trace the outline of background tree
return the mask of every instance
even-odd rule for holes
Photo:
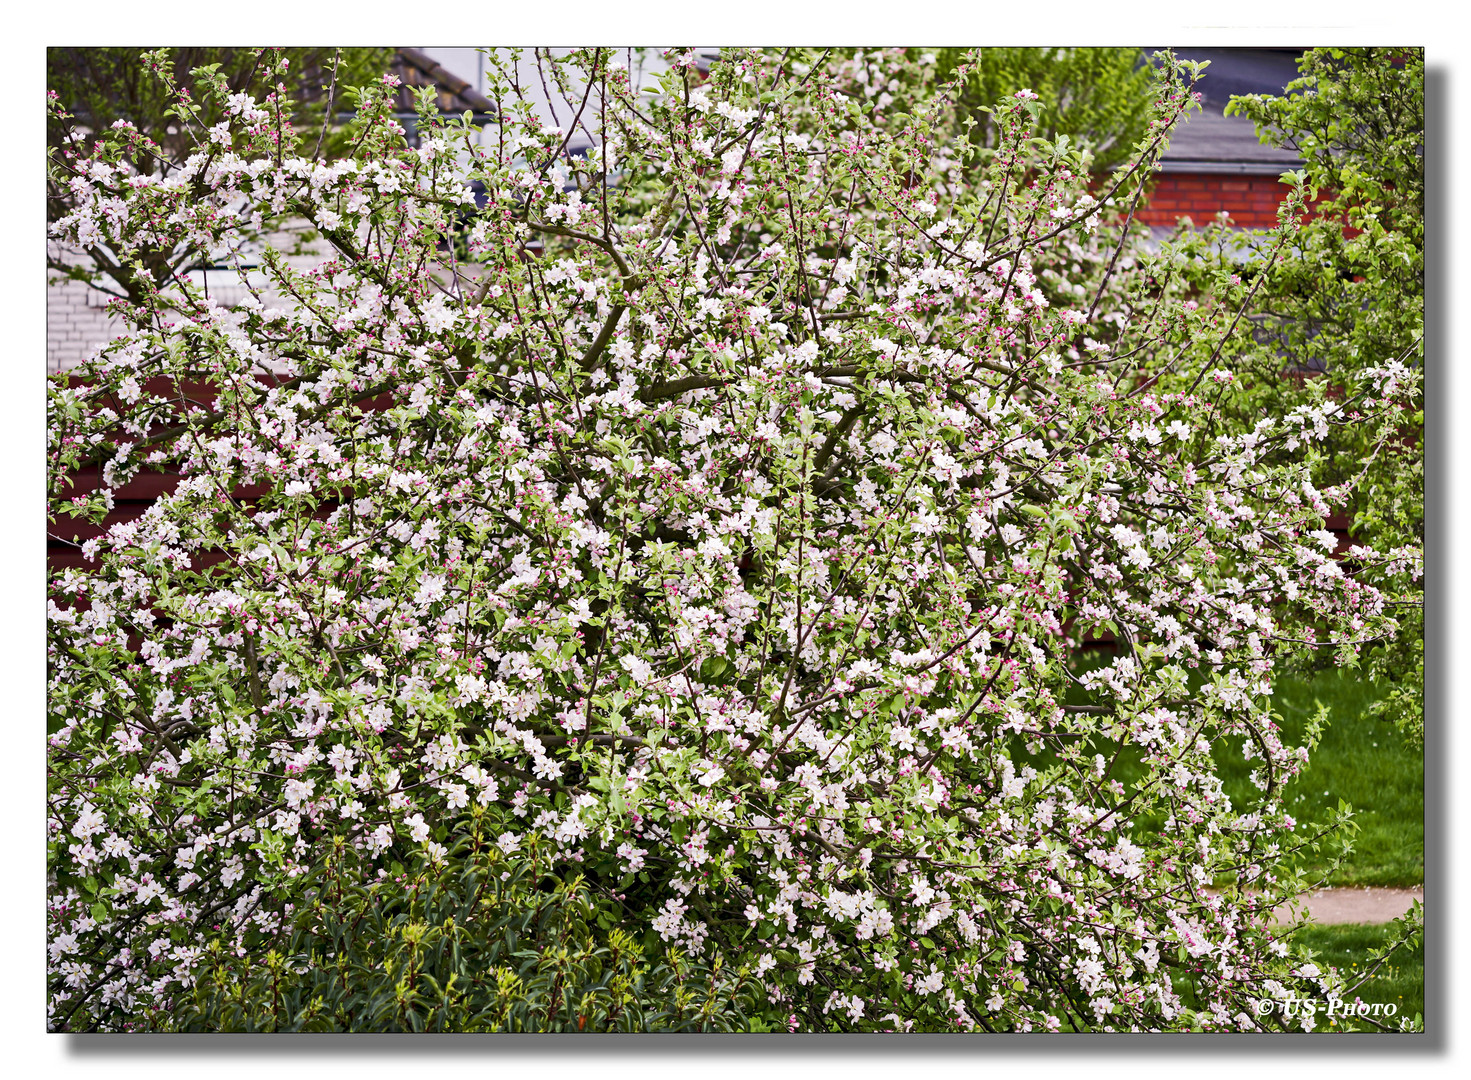
[[[1262,269],[1255,334],[1236,343],[1247,353],[1240,362],[1255,373],[1255,388],[1241,403],[1247,410],[1286,408],[1320,392],[1335,400],[1349,400],[1363,370],[1393,361],[1419,366],[1423,360],[1424,308],[1424,50],[1404,48],[1330,48],[1308,50],[1299,60],[1300,76],[1280,95],[1235,97],[1226,112],[1252,118],[1263,141],[1298,152],[1308,188],[1321,199],[1291,244],[1274,260],[1263,257],[1273,239],[1265,234],[1252,241],[1253,259],[1242,272]],[[1394,428],[1346,428],[1328,444],[1325,480],[1356,480],[1348,509],[1352,539],[1382,550],[1424,543],[1424,416],[1422,399]],[[1401,634],[1368,653],[1364,671],[1385,690],[1375,709],[1417,741],[1423,739],[1423,585],[1419,579],[1400,577],[1382,583],[1394,593]],[[1282,370],[1302,374],[1284,380]]]
[[[1147,129],[1152,109],[1153,76],[1142,50],[1135,48],[1076,48],[988,47],[975,50],[960,89],[958,116],[961,123],[974,121],[974,138],[987,147],[996,144],[998,130],[990,107],[1024,89],[1034,90],[1047,105],[1035,132],[1053,143],[1064,134],[1091,151],[1090,166],[1095,171],[1104,171],[1127,160],[1134,145]],[[964,54],[959,49],[943,49],[936,53],[941,76],[956,69]]]
[[[198,95],[193,71],[214,68],[231,94],[246,93],[262,99],[282,86],[297,127],[309,129],[346,107],[346,90],[375,82],[391,65],[394,49],[382,47],[320,48],[229,48],[187,47],[162,50],[137,47],[54,47],[47,49],[47,84],[65,101],[77,124],[98,132],[121,118],[149,137],[165,154],[164,162],[133,162],[140,168],[148,163],[168,170],[196,147],[194,135],[176,113],[181,93],[187,94],[198,108],[197,121],[209,127],[223,119],[226,105],[210,95]],[[48,146],[60,147],[70,127],[54,120],[48,124]],[[330,157],[342,148],[340,124],[334,118],[325,143]],[[60,208],[52,205],[48,219],[54,220]]]

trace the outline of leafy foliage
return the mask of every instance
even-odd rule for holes
[[[474,835],[461,835],[439,860],[406,871],[398,865],[378,876],[340,841],[321,863],[297,881],[292,895],[306,900],[277,914],[277,931],[254,929],[234,951],[214,940],[201,956],[193,986],[176,1004],[145,1017],[167,1031],[569,1032],[738,1030],[747,1025],[754,1002],[748,976],[723,970],[719,955],[711,964],[659,945],[649,960],[637,935],[615,921],[612,904],[598,904],[581,877],[559,878],[549,872],[543,846],[534,842],[515,859]]]
[[[975,50],[959,95],[961,121],[970,120],[976,125],[973,137],[983,145],[995,145],[1000,132],[990,106],[1028,88],[1048,105],[1037,134],[1053,143],[1063,134],[1090,150],[1090,167],[1098,173],[1128,161],[1132,148],[1147,130],[1154,102],[1152,73],[1141,50],[1129,48],[1077,47],[1063,48],[989,47]],[[937,54],[941,70],[955,69],[965,55],[958,49],[946,49]]]

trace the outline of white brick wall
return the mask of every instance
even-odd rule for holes
[[[126,329],[109,319],[103,307],[107,299],[106,295],[81,282],[61,279],[59,275],[48,270],[47,311],[47,373],[52,374],[67,370],[81,363],[95,350]],[[48,254],[74,264],[85,264],[85,257],[64,250],[52,241],[48,241]]]
[[[61,279],[60,275],[48,269],[47,312],[47,373],[56,374],[72,369],[85,361],[110,340],[125,333],[128,328],[121,321],[109,318],[104,308],[111,296],[82,282]],[[234,272],[212,271],[208,275],[209,294],[227,307],[233,307],[248,294],[246,287]],[[48,241],[48,255],[74,265],[87,265],[87,257],[68,250],[53,241]],[[288,257],[288,263],[299,269],[306,269],[323,260],[322,253]],[[282,237],[282,246],[289,249],[295,242]],[[267,292],[263,297],[269,305],[273,300],[273,295]]]

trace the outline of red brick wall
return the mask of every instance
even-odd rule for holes
[[[1245,228],[1263,228],[1276,226],[1278,206],[1290,189],[1275,176],[1197,173],[1163,173],[1156,178],[1147,204],[1135,214],[1143,224],[1173,226],[1180,216],[1189,216],[1197,226],[1206,224],[1220,211],[1227,211],[1236,225]]]

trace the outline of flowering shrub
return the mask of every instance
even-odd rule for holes
[[[306,160],[277,103],[237,97],[188,162],[162,179],[122,167],[141,137],[126,125],[76,137],[52,165],[78,202],[56,233],[144,268],[135,251],[191,246],[217,260],[287,218],[310,221],[332,253],[311,271],[261,252],[268,288],[228,311],[187,281],[155,280],[145,299],[113,306],[134,328],[49,398],[53,533],[80,516],[107,526],[50,585],[50,1010],[56,1029],[120,1029],[220,984],[221,956],[246,960],[297,932],[331,859],[382,893],[398,875],[457,874],[469,835],[493,838],[500,858],[585,884],[596,923],[759,983],[767,1017],[808,1030],[1262,1029],[1250,998],[1317,995],[1329,985],[1270,925],[1271,908],[1300,889],[1295,859],[1320,839],[1297,828],[1281,799],[1308,750],[1283,744],[1266,704],[1278,662],[1324,648],[1344,660],[1395,629],[1363,567],[1419,564],[1412,548],[1337,563],[1322,520],[1347,492],[1315,487],[1313,447],[1332,430],[1400,406],[1416,377],[1400,365],[1366,371],[1358,396],[1235,427],[1225,422],[1234,376],[1215,359],[1236,322],[1222,308],[1171,299],[1135,307],[1142,274],[1171,272],[1126,247],[1110,203],[1127,206],[1190,100],[1185,69],[1166,64],[1151,125],[1129,165],[1093,194],[1072,150],[1032,138],[1040,103],[1026,91],[1000,106],[996,146],[940,147],[954,86],[922,79],[927,57],[890,58],[909,97],[862,105],[847,67],[817,52],[728,55],[701,81],[688,54],[643,92],[605,51],[546,61],[545,82],[566,95],[548,126],[503,75],[488,140],[423,106],[421,148],[406,150],[381,91],[364,91],[349,158]],[[147,470],[177,470],[178,486],[133,521],[108,521],[113,492]],[[1254,758],[1259,795],[1241,805],[1224,796],[1213,754]],[[1104,631],[1120,643],[1110,664],[1076,665],[1081,643]],[[1134,374],[1167,360],[1192,376],[1167,394]],[[86,465],[101,468],[95,493],[70,486]]]

